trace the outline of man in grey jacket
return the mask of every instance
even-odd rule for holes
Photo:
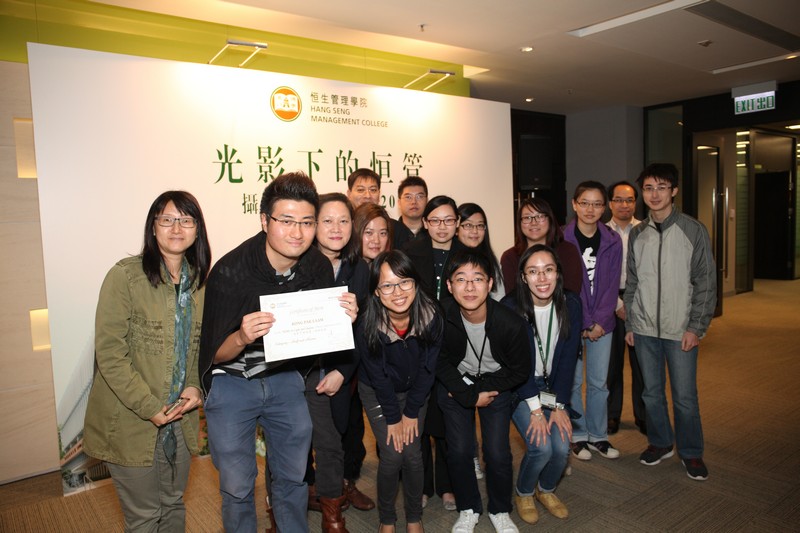
[[[707,229],[695,219],[679,212],[673,205],[673,198],[678,194],[678,170],[674,165],[656,163],[645,168],[637,180],[650,215],[630,233],[627,261],[628,272],[624,300],[626,311],[626,342],[635,347],[642,371],[644,386],[643,398],[646,406],[648,447],[640,456],[640,462],[651,467],[673,455],[673,440],[689,477],[696,480],[707,480],[708,471],[703,461],[704,446],[696,383],[698,346],[710,323],[715,308],[716,290],[715,268]],[[665,368],[669,370],[675,421],[675,434],[670,424],[665,388],[666,384]]]

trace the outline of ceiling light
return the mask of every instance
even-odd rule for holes
[[[440,75],[441,77],[422,89],[422,91],[426,91],[436,85],[440,83],[449,77],[455,75],[455,72],[446,71],[433,69],[429,69],[429,70],[403,86],[403,88],[407,88],[416,83],[424,78],[429,75]]]
[[[531,52],[535,49],[531,46],[525,46],[520,48],[520,52],[527,53]]]
[[[800,124],[794,124],[796,125],[792,125],[786,126],[786,129],[795,130],[800,130]]]
[[[736,132],[736,135],[739,136],[745,136],[749,135],[749,131],[747,130],[743,131],[740,131]]]
[[[212,59],[208,61],[208,64],[212,64],[222,53],[230,47],[249,47],[253,48],[252,53],[241,63],[237,66],[242,67],[247,63],[260,51],[268,48],[268,43],[261,43],[238,40],[228,39],[226,43]]]
[[[536,99],[532,97],[527,97],[529,98],[525,98],[525,101],[529,103],[534,101]]]
[[[692,5],[704,3],[709,0],[672,0],[657,5],[602,22],[567,32],[570,35],[577,37],[585,37],[597,33],[640,21],[652,17],[666,13],[674,10],[683,9]]]
[[[715,75],[737,70],[742,69],[749,68],[788,59],[793,59],[797,57],[796,55],[787,56],[785,55],[782,55],[754,61],[712,70],[710,72]]]

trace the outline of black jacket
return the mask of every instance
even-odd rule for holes
[[[470,386],[465,382],[457,367],[466,355],[467,334],[463,324],[460,309],[454,299],[445,303],[445,331],[443,343],[437,366],[437,378],[459,404],[465,407],[475,407],[480,392],[491,391],[503,392],[511,390],[526,382],[531,371],[531,349],[525,320],[511,310],[487,297],[487,316],[485,328],[491,347],[492,356],[501,367],[497,372],[484,374]]]
[[[420,276],[421,284],[421,288],[434,300],[441,300],[450,295],[444,280],[441,281],[440,293],[437,299],[437,282],[434,267],[434,256],[431,236],[427,233],[414,239],[406,243],[403,250],[410,258]],[[447,261],[444,267],[445,274],[450,260],[457,251],[466,247],[455,237],[452,242]]]
[[[294,274],[289,281],[279,280],[265,253],[266,233],[259,232],[220,259],[212,269],[207,281],[203,322],[200,344],[199,365],[200,378],[206,395],[212,386],[211,370],[216,352],[228,336],[239,329],[242,318],[246,315],[260,310],[260,296],[332,287],[334,283],[331,263],[313,246],[301,257],[293,269]],[[286,364],[294,364],[302,373],[314,360],[310,358],[302,358]],[[263,339],[259,338],[252,344],[263,351]]]

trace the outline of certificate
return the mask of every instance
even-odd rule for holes
[[[261,311],[274,314],[275,320],[269,332],[263,336],[266,361],[271,362],[349,349],[354,349],[353,331],[351,319],[340,305],[339,298],[348,288],[341,287],[260,296]]]

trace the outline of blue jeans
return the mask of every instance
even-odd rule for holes
[[[513,469],[509,435],[511,412],[511,392],[505,391],[497,395],[492,403],[485,407],[477,408],[480,419],[483,457],[485,462],[486,490],[488,497],[488,512],[492,514],[512,512],[511,500],[513,484]],[[475,438],[475,407],[466,408],[450,397],[445,387],[438,387],[438,400],[444,416],[447,445],[447,463],[458,511],[472,509],[475,513],[482,514],[483,507],[474,468]]]
[[[593,442],[604,441],[608,439],[607,434],[608,421],[607,410],[607,401],[608,395],[607,382],[612,340],[612,333],[607,333],[595,341],[585,340],[585,346],[583,360],[579,359],[575,369],[575,375],[571,397],[571,408],[582,417],[573,420],[573,429],[572,442],[588,441]],[[582,389],[584,369],[584,361],[586,368],[586,397],[585,410],[582,394]]]
[[[226,531],[232,532],[255,533],[257,524],[254,491],[257,468],[255,456],[255,436],[257,423],[263,427],[267,447],[268,461],[272,476],[271,502],[276,522],[281,531],[307,532],[307,486],[303,481],[312,432],[312,426],[304,394],[304,380],[296,370],[287,370],[256,379],[247,379],[225,374],[215,375],[205,404],[210,452],[213,462],[219,473],[223,524]]]
[[[681,349],[681,341],[670,340],[634,334],[634,343],[642,372],[644,384],[643,398],[647,414],[646,420],[648,441],[651,445],[662,448],[669,448],[675,439],[679,456],[684,459],[703,458],[704,444],[696,383],[698,347],[685,352]],[[671,427],[665,391],[666,383],[665,363],[669,372],[675,423],[675,435]]]
[[[512,420],[526,445],[526,452],[522,459],[516,485],[517,493],[521,496],[531,496],[538,485],[542,492],[553,492],[563,473],[568,460],[569,450],[569,441],[563,440],[559,431],[554,425],[551,429],[551,433],[541,445],[532,444],[526,434],[530,424],[531,412],[526,402],[522,400],[512,414]],[[552,411],[545,408],[543,412],[548,422]],[[544,390],[545,386],[543,378],[541,379],[540,390]]]

